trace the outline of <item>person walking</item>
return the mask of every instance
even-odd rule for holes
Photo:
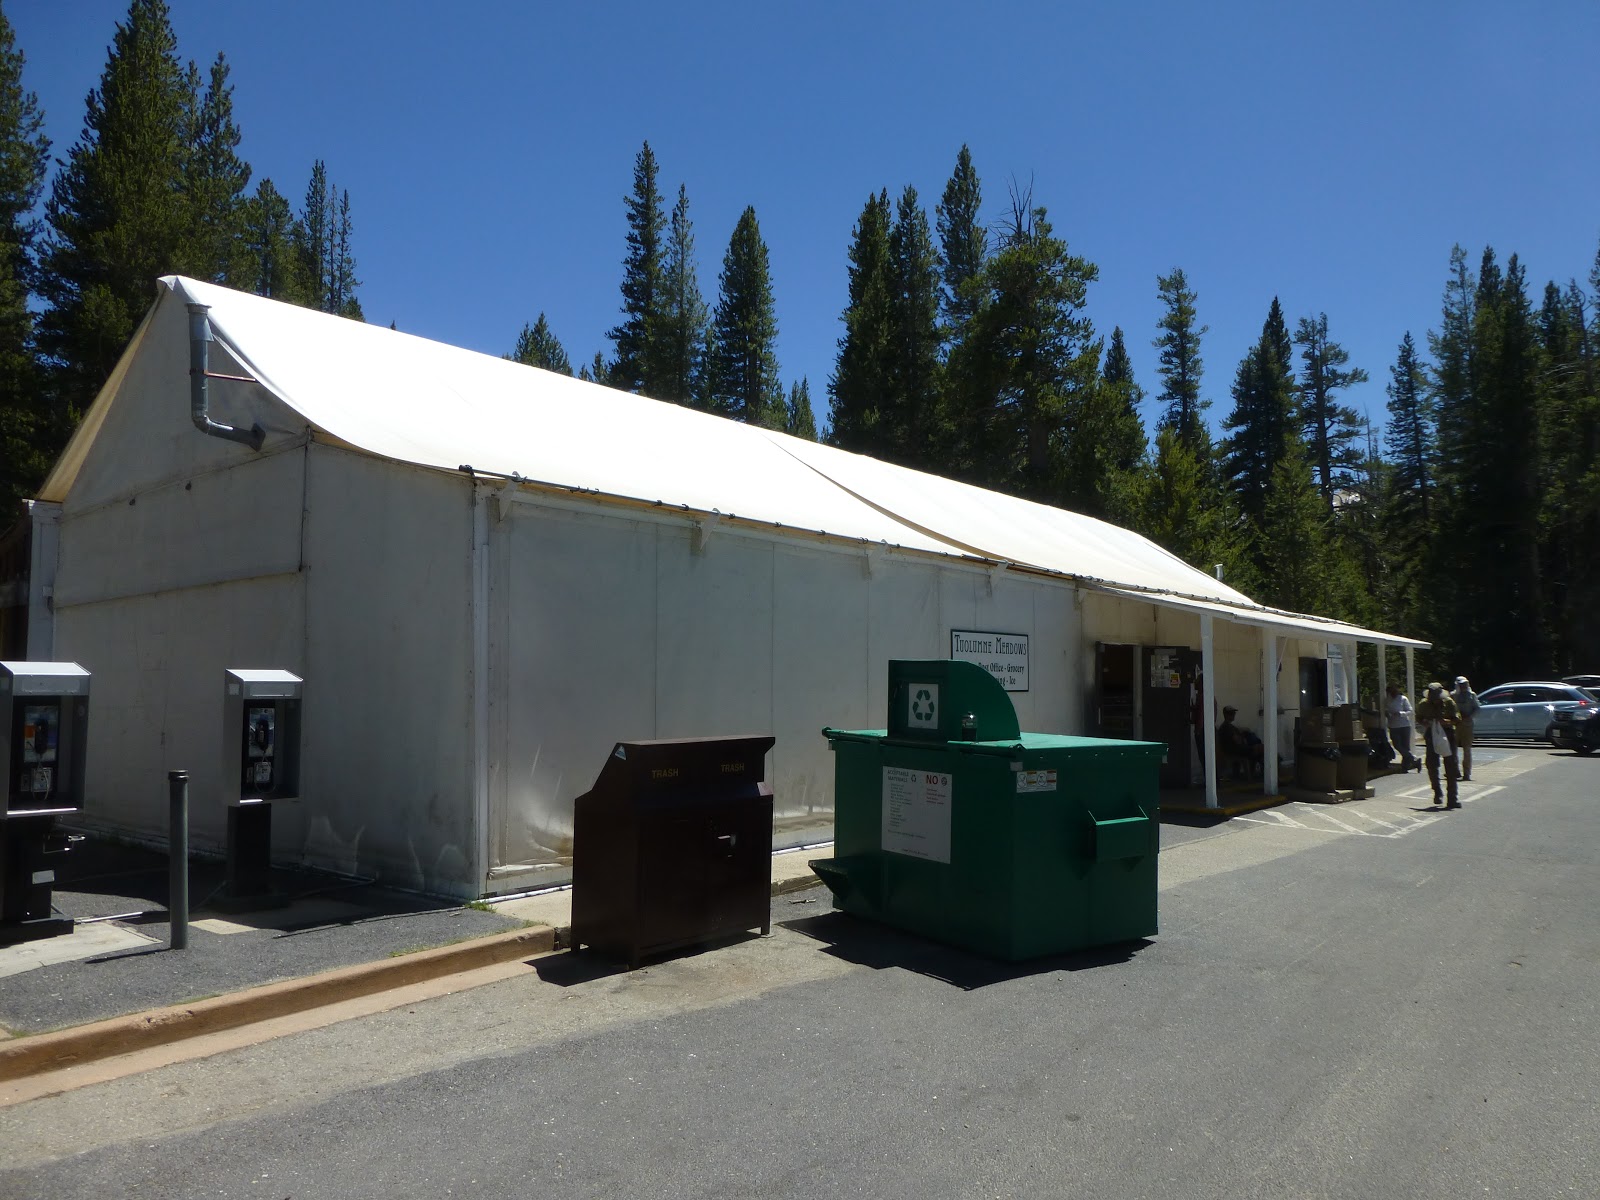
[[[1411,701],[1401,690],[1398,684],[1390,683],[1386,689],[1386,721],[1390,738],[1400,759],[1402,769],[1408,771],[1421,769],[1421,763],[1411,755],[1411,738],[1413,722],[1413,707]]]
[[[1418,727],[1424,742],[1426,763],[1435,806],[1443,804],[1447,809],[1459,809],[1458,787],[1459,767],[1456,744],[1456,726],[1460,718],[1459,709],[1441,682],[1433,682],[1428,685],[1425,697],[1416,705],[1415,712]],[[1446,792],[1442,794],[1439,773],[1441,759],[1446,771]]]
[[[1481,706],[1476,693],[1472,691],[1468,677],[1460,676],[1455,680],[1455,688],[1451,695],[1460,713],[1456,731],[1456,741],[1461,762],[1461,778],[1465,781],[1471,781],[1472,775],[1473,717]]]

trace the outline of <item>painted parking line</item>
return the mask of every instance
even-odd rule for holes
[[[1460,784],[1458,788],[1458,798],[1465,804],[1505,790],[1505,785],[1497,785],[1479,786],[1471,784]],[[1408,799],[1432,799],[1431,787],[1425,785],[1395,794],[1397,798]]]
[[[1430,807],[1396,809],[1385,806],[1385,802],[1430,802],[1432,798],[1431,784],[1424,782],[1405,790],[1385,795],[1381,799],[1355,802],[1333,809],[1325,805],[1294,802],[1232,818],[1236,822],[1339,836],[1347,835],[1389,838],[1398,838],[1441,820],[1445,810]],[[1506,791],[1506,785],[1459,782],[1458,797],[1463,805]],[[1509,772],[1520,775],[1529,766]]]
[[[1349,816],[1369,821],[1391,831],[1397,831],[1401,826],[1384,820],[1373,813],[1357,808],[1351,807],[1344,810]]]
[[[1351,834],[1364,834],[1369,831],[1360,829],[1340,819],[1331,812],[1319,808],[1313,810],[1311,814],[1342,831]]]
[[[1324,806],[1293,803],[1279,808],[1235,817],[1233,821],[1340,836],[1346,835],[1388,838],[1397,838],[1442,819],[1442,813],[1429,810],[1419,813],[1411,811],[1381,810],[1374,812],[1346,808],[1341,811],[1349,820],[1336,816]],[[1359,819],[1370,821],[1379,828],[1364,828],[1353,822]],[[1293,809],[1293,816],[1289,813],[1283,809]]]

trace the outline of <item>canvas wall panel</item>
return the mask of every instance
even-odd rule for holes
[[[191,422],[188,319],[183,302],[164,290],[150,323],[63,503],[67,513],[127,500],[130,495],[159,484],[191,478],[260,459],[258,453],[241,444],[200,433]],[[217,421],[247,429],[258,422],[267,434],[266,451],[274,451],[305,433],[306,421],[259,385],[212,380],[207,390],[211,417]],[[211,370],[225,374],[241,374],[243,370],[219,343],[211,343]]]
[[[492,708],[504,715],[491,723],[495,772],[491,876],[524,887],[561,877],[570,861],[571,811],[619,739],[742,733],[772,734],[777,740],[767,768],[775,794],[777,844],[802,844],[832,836],[833,764],[822,727],[875,728],[886,721],[886,662],[891,658],[946,658],[951,628],[989,627],[1028,634],[1036,666],[1030,691],[1016,697],[1044,729],[1076,729],[1082,702],[1073,698],[1077,635],[1070,588],[1018,577],[990,580],[985,573],[917,560],[882,550],[871,553],[717,529],[700,541],[690,524],[560,508],[522,500],[493,529]]]
[[[72,501],[63,506],[56,587],[57,607],[146,593],[297,571],[300,563],[301,514],[306,450],[298,446],[285,452],[252,459],[229,468],[148,486],[132,484],[128,497],[88,508]],[[198,440],[208,440],[190,427],[189,433]]]
[[[885,557],[874,565],[868,596],[867,696],[864,728],[884,728],[887,717],[887,660],[946,657],[949,649],[941,646],[940,629],[942,621],[939,604],[941,566],[923,561]]]
[[[471,481],[314,446],[308,486],[303,825],[296,834],[305,860],[359,876],[379,876],[398,885],[441,894],[477,895],[473,778],[471,561],[473,496]]]
[[[865,557],[811,546],[774,544],[771,729],[778,735],[770,760],[775,796],[775,835],[779,843],[799,844],[831,839],[834,801],[833,756],[820,732],[823,727],[860,728],[881,725],[882,715],[867,711],[871,669],[868,654],[871,579],[866,576]]]
[[[492,530],[491,555],[496,579],[505,579],[505,590],[494,595],[495,641],[491,648],[491,703],[505,718],[495,723],[490,757],[495,767],[492,861],[496,869],[555,870],[564,874],[571,857],[572,800],[591,786],[616,741],[657,738],[656,669],[656,526],[635,521],[519,506]]]
[[[657,727],[659,737],[689,737],[721,732],[772,733],[775,544],[765,539],[743,537],[733,531],[713,532],[701,553],[694,553],[689,534],[677,527],[658,527],[659,549],[656,561],[655,613],[657,634],[655,684]]]
[[[80,663],[93,673],[86,775],[86,821],[91,825],[164,840],[168,816],[167,771],[181,769],[190,772],[190,837],[194,847],[220,850],[225,843],[226,815],[221,758],[223,675],[229,666],[270,666],[302,671],[302,578],[294,573],[228,584],[181,588],[103,602],[57,607],[57,655]],[[284,822],[292,826],[295,816],[285,810]]]

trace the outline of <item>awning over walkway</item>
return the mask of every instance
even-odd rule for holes
[[[1274,629],[1281,635],[1313,638],[1320,641],[1338,643],[1362,642],[1404,648],[1428,648],[1431,643],[1319,617],[1250,605],[1244,606],[1229,605],[1168,592],[1135,590],[1111,586],[1090,585],[1093,590],[1125,599],[1140,601],[1168,608],[1221,618],[1237,624]]]

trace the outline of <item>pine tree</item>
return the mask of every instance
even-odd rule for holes
[[[980,222],[981,186],[973,165],[969,148],[964,144],[959,151],[956,166],[947,184],[937,211],[936,226],[941,248],[941,264],[944,289],[943,298],[947,337],[957,340],[976,309],[976,298],[964,293],[982,269],[988,255],[987,232]]]
[[[317,159],[313,165],[301,212],[294,227],[301,270],[309,285],[307,306],[329,312],[329,287],[334,239],[331,188],[324,161]]]
[[[940,473],[957,473],[974,480],[982,474],[975,463],[962,461],[964,436],[959,429],[985,408],[982,382],[967,373],[980,365],[983,355],[963,352],[974,316],[982,302],[981,275],[989,259],[988,232],[981,222],[981,187],[968,146],[963,145],[937,208],[936,228],[939,241],[942,288],[941,340],[943,364],[938,411],[939,444],[931,448]]]
[[[1145,392],[1134,379],[1132,361],[1126,349],[1123,330],[1114,326],[1102,369],[1102,379],[1110,398],[1110,423],[1104,436],[1106,461],[1114,470],[1126,472],[1135,469],[1145,456],[1147,444],[1141,412]]]
[[[252,269],[244,247],[243,232],[250,167],[237,155],[241,134],[233,118],[232,93],[225,56],[219,53],[212,65],[204,94],[199,93],[197,72],[190,66],[184,181],[189,239],[182,270],[191,276],[237,287],[247,283]]]
[[[1600,543],[1600,499],[1595,490],[1600,483],[1600,401],[1596,398],[1588,299],[1574,279],[1564,291],[1552,282],[1547,284],[1538,318],[1538,339],[1542,350],[1541,389],[1538,401],[1541,458],[1546,482],[1541,499],[1541,561],[1548,587],[1546,604],[1558,668],[1565,674],[1583,670],[1573,664],[1600,656],[1600,616],[1590,615],[1600,601],[1600,566],[1588,548]]]
[[[1070,253],[1065,242],[1055,237],[1044,207],[1034,207],[1029,196],[1015,195],[1010,227],[999,250],[988,260],[972,287],[977,304],[967,337],[952,355],[951,372],[971,386],[972,407],[952,413],[953,467],[969,481],[1009,491],[1046,503],[1060,503],[1065,493],[1071,415],[1083,405],[1087,391],[1098,387],[1100,344],[1084,311],[1088,287],[1099,275],[1095,264]]]
[[[1224,473],[1246,518],[1258,527],[1262,520],[1276,467],[1296,429],[1296,398],[1291,358],[1292,346],[1279,302],[1275,296],[1259,339],[1238,366],[1232,392],[1235,407],[1222,426],[1229,434],[1223,444]]]
[[[891,284],[891,322],[886,413],[889,437],[888,458],[900,465],[931,468],[939,462],[939,287],[938,262],[925,211],[920,207],[915,189],[907,186],[898,201],[888,243]]]
[[[517,340],[516,346],[508,358],[519,363],[570,376],[573,372],[569,357],[560,342],[551,331],[544,312],[540,312],[535,323],[531,326],[525,324]]]
[[[44,432],[47,455],[53,458],[111,370],[155,295],[155,279],[182,266],[189,237],[189,211],[183,195],[187,150],[188,79],[179,61],[166,3],[161,0],[132,0],[126,21],[118,25],[98,87],[89,94],[83,131],[55,178],[45,212],[50,228],[43,256],[40,292],[46,307],[39,320],[39,345],[52,367],[53,406]]]
[[[792,385],[789,395],[784,431],[792,435],[810,441],[817,441],[817,435],[807,379],[803,377],[799,382]]]
[[[577,378],[604,386],[610,386],[609,368],[602,353],[597,350],[591,363],[579,368]]]
[[[746,207],[731,237],[719,281],[719,296],[713,322],[715,337],[714,366],[714,410],[748,423],[781,428],[785,414],[776,353],[777,322],[771,285],[768,250],[761,237],[754,207]]]
[[[1541,509],[1541,561],[1549,587],[1546,612],[1553,635],[1556,665],[1563,675],[1586,670],[1580,663],[1600,660],[1600,557],[1591,552],[1600,542],[1600,390],[1597,386],[1595,331],[1588,297],[1574,280],[1564,291],[1548,284],[1538,322],[1543,359],[1539,422],[1545,486]],[[1598,254],[1591,280],[1600,290],[1600,258]]]
[[[306,305],[328,313],[361,320],[363,315],[356,292],[361,283],[355,277],[355,262],[351,249],[353,227],[348,192],[337,189],[329,178],[323,160],[314,161],[302,211],[293,228],[301,271],[308,282]]]
[[[885,457],[893,446],[883,410],[891,387],[889,356],[894,331],[892,305],[894,286],[889,244],[890,222],[887,190],[869,197],[855,226],[848,253],[848,304],[841,318],[846,330],[839,342],[835,369],[829,383],[830,409],[828,443],[850,451]]]
[[[340,191],[337,206],[330,206],[333,216],[330,265],[328,279],[327,312],[361,321],[364,317],[356,292],[361,283],[355,277],[355,262],[351,247],[353,229],[348,190]]]
[[[1196,455],[1172,426],[1164,425],[1156,433],[1153,456],[1141,467],[1132,499],[1137,518],[1133,525],[1138,531],[1198,569],[1210,573],[1217,563],[1223,565],[1225,582],[1252,595],[1256,590],[1244,533],[1230,494],[1218,483],[1218,474],[1209,460]]]
[[[1403,336],[1387,389],[1389,422],[1384,435],[1388,461],[1392,466],[1390,499],[1387,508],[1397,547],[1404,552],[1412,552],[1433,538],[1437,457],[1432,405],[1428,396],[1426,374],[1409,331]]]
[[[28,302],[37,282],[37,221],[32,214],[42,191],[48,162],[49,142],[43,132],[44,118],[35,94],[24,90],[22,78],[25,56],[15,46],[14,32],[4,13],[0,11],[0,507],[0,532],[18,516],[18,501],[34,493],[50,463],[44,451],[50,439],[41,437],[40,425],[46,415],[39,398],[42,381],[35,365],[34,319]]]
[[[1315,318],[1301,318],[1294,340],[1302,349],[1302,368],[1300,416],[1309,458],[1329,516],[1333,515],[1336,493],[1348,484],[1360,460],[1361,417],[1353,408],[1340,404],[1335,394],[1354,384],[1366,382],[1369,377],[1362,368],[1345,369],[1350,356],[1339,344],[1328,339],[1328,316],[1324,313]]]
[[[610,369],[611,385],[659,398],[666,366],[661,346],[664,258],[663,235],[666,229],[662,197],[657,185],[658,165],[647,141],[636,156],[632,194],[625,200],[628,230],[621,288],[623,321],[606,335],[615,342],[616,354]]]
[[[660,344],[663,366],[657,386],[660,399],[684,405],[696,406],[703,392],[703,347],[709,318],[698,284],[695,261],[695,244],[685,188],[680,184],[677,200],[671,215],[662,268],[662,311]]]
[[[242,240],[246,271],[242,286],[258,295],[300,305],[310,304],[310,287],[297,246],[302,237],[287,199],[278,192],[270,179],[263,179],[244,206]]]
[[[1479,301],[1474,323],[1474,435],[1461,463],[1468,493],[1480,501],[1466,519],[1477,556],[1475,586],[1484,601],[1482,651],[1494,674],[1511,674],[1518,666],[1544,672],[1553,666],[1544,610],[1539,530],[1540,492],[1543,482],[1539,448],[1540,353],[1523,271],[1515,253],[1509,258],[1503,277],[1494,268],[1493,251],[1487,249],[1479,271]]]
[[[1298,612],[1329,613],[1333,605],[1334,573],[1330,563],[1331,519],[1319,494],[1300,436],[1291,436],[1275,463],[1257,536],[1256,557],[1261,563],[1259,598],[1270,605]]]
[[[1430,386],[1430,396],[1436,417],[1439,456],[1442,462],[1453,462],[1458,458],[1470,401],[1472,369],[1471,359],[1473,318],[1476,301],[1476,279],[1468,267],[1466,251],[1457,243],[1450,253],[1450,271],[1444,294],[1441,327],[1437,332],[1429,331],[1428,342],[1434,366]]]
[[[1386,506],[1392,470],[1379,454],[1377,433],[1369,420],[1363,420],[1363,446],[1335,513],[1335,537],[1329,545],[1333,575],[1332,596],[1326,614],[1368,627],[1387,622],[1389,614],[1399,611],[1397,586],[1403,574],[1397,570]]]
[[[1200,383],[1204,371],[1199,344],[1209,327],[1197,326],[1196,293],[1190,288],[1183,269],[1175,267],[1171,273],[1158,277],[1158,294],[1165,309],[1158,324],[1161,332],[1152,344],[1158,349],[1162,387],[1157,399],[1163,410],[1161,426],[1173,429],[1200,461],[1209,457],[1210,441],[1202,416],[1209,403],[1201,398]]]
[[[1440,416],[1441,453],[1439,535],[1430,549],[1431,598],[1438,617],[1437,642],[1456,661],[1475,661],[1475,674],[1537,678],[1552,670],[1554,657],[1548,635],[1541,560],[1540,493],[1549,472],[1541,459],[1542,353],[1520,263],[1513,254],[1503,273],[1490,247],[1480,261],[1464,355],[1466,388]],[[1446,323],[1451,322],[1453,295],[1447,292]]]
[[[1089,400],[1068,437],[1069,449],[1067,503],[1076,510],[1121,523],[1130,523],[1136,519],[1133,498],[1135,479],[1147,452],[1147,441],[1140,410],[1144,393],[1135,380],[1122,329],[1115,327],[1106,351],[1099,386],[1087,395]]]

